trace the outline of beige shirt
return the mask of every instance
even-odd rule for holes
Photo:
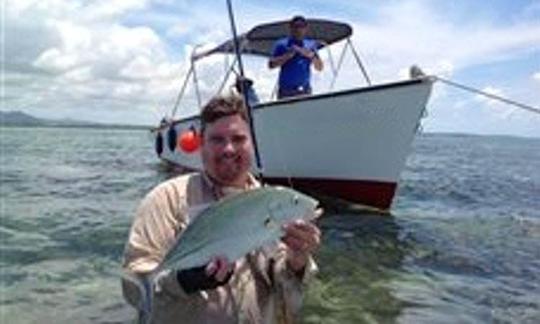
[[[177,281],[174,271],[166,270],[151,276],[154,281],[152,318],[151,323],[292,323],[297,316],[302,303],[302,292],[307,282],[317,270],[316,264],[310,259],[302,278],[290,270],[285,260],[286,248],[283,243],[276,243],[275,246],[266,247],[252,252],[236,262],[234,274],[226,285],[213,289],[187,295]],[[151,274],[158,266],[166,254],[200,209],[222,197],[260,186],[252,176],[245,189],[219,187],[203,174],[195,173],[177,177],[160,184],[145,197],[138,208],[125,250],[123,265],[124,271],[135,276],[143,276]],[[125,299],[136,308],[140,307],[141,299],[140,289],[131,281],[124,278],[122,284]]]

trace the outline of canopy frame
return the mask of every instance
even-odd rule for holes
[[[360,57],[351,40],[352,28],[347,24],[319,19],[307,19],[311,29],[317,28],[319,34],[315,34],[315,40],[319,42],[318,50],[326,48],[332,76],[328,91],[332,91],[340,71],[346,52],[350,50],[368,86],[372,84],[366,69]],[[227,55],[235,55],[234,39],[230,39],[220,45],[205,51],[198,51],[203,46],[199,45],[195,46],[191,55],[190,66],[182,85],[171,114],[170,119],[174,119],[186,90],[190,78],[192,79],[197,101],[199,112],[202,108],[202,101],[196,69],[196,62],[202,59],[215,54],[224,54],[225,58],[225,74],[216,94],[222,94],[231,74],[239,75],[234,68],[237,63],[236,57],[229,63]],[[271,51],[268,46],[269,43],[273,44],[277,40],[288,35],[284,32],[288,26],[289,21],[281,21],[272,23],[264,24],[255,27],[238,37],[239,53],[246,55],[253,55],[271,58]],[[329,46],[343,40],[346,42],[343,47],[336,66],[336,64]],[[319,36],[330,27],[337,27],[340,32],[336,32],[326,40]],[[273,100],[277,92],[277,79],[273,90],[270,95],[269,101]]]

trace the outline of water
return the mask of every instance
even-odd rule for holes
[[[330,214],[322,220],[323,245],[317,257],[320,267],[319,278],[310,285],[303,313],[304,323],[466,323],[491,322],[540,323],[540,140],[503,137],[425,135],[417,138],[413,153],[409,158],[391,216],[386,217],[342,211]],[[0,128],[1,167],[0,280],[0,323],[131,323],[135,315],[122,299],[118,276],[122,252],[136,204],[152,187],[172,175],[161,168],[155,157],[148,132],[139,130]]]

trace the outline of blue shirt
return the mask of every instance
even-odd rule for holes
[[[292,90],[301,87],[305,89],[310,88],[310,76],[311,72],[310,70],[311,60],[298,53],[296,53],[294,57],[281,66],[279,77],[279,89],[288,89]],[[293,45],[295,44],[300,47],[303,47],[317,53],[317,43],[315,40],[307,38],[301,41],[297,40],[292,37],[287,37],[279,40],[275,43],[272,56],[273,57],[281,56],[291,50]]]

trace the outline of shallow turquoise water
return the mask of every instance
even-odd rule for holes
[[[383,217],[346,211],[328,212],[320,224],[324,231],[323,246],[318,256],[320,275],[311,285],[304,309],[304,323],[420,323],[462,323],[495,322],[540,323],[540,140],[503,137],[424,135],[418,137],[407,164],[391,216]],[[0,245],[0,318],[2,323],[122,323],[132,321],[134,313],[122,300],[118,278],[121,255],[134,210],[140,200],[154,185],[174,175],[161,168],[154,155],[150,136],[146,131],[86,129],[21,128],[0,128],[1,202]]]

